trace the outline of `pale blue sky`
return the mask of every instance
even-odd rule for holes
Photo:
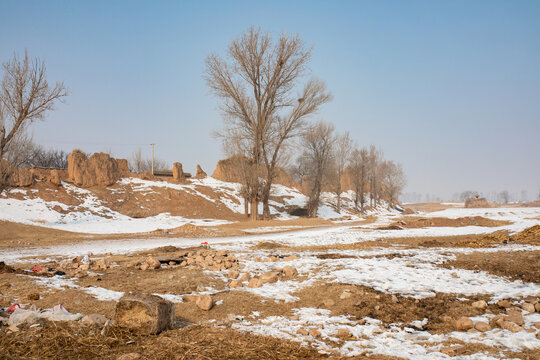
[[[211,96],[202,78],[205,58],[211,52],[224,53],[229,42],[253,25],[277,34],[282,31],[297,33],[313,48],[312,73],[326,82],[334,97],[317,118],[334,122],[339,131],[349,130],[360,144],[374,144],[384,149],[386,157],[402,163],[410,181],[406,191],[435,194],[445,198],[465,189],[485,191],[528,191],[531,198],[540,187],[540,1],[168,1],[0,1],[0,61],[4,61],[27,48],[31,56],[38,56],[46,62],[50,80],[63,80],[72,92],[66,102],[34,128],[35,140],[47,146],[70,150],[77,147],[89,152],[110,150],[119,157],[127,157],[140,146],[149,154],[149,143],[156,142],[156,155],[170,162],[179,161],[191,172],[199,162],[209,174],[222,156],[220,145],[210,134],[222,125],[216,99]]]

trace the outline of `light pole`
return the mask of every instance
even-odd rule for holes
[[[152,153],[151,166],[151,170],[153,176],[154,174],[154,146],[155,144],[153,143],[149,145],[153,146],[152,147]]]

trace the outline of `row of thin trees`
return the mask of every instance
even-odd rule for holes
[[[366,203],[365,195],[369,189],[370,202],[373,207],[382,199],[383,193],[387,195],[390,205],[395,203],[404,183],[403,171],[400,166],[390,161],[383,161],[382,152],[373,147],[366,149],[357,149],[348,133],[340,136],[336,135],[333,125],[321,121],[313,125],[309,120],[332,98],[323,81],[313,77],[308,77],[312,49],[305,46],[299,35],[281,34],[275,42],[270,35],[252,27],[239,38],[231,42],[224,57],[213,53],[207,57],[205,78],[209,87],[218,98],[225,126],[215,134],[222,139],[225,151],[235,163],[243,183],[243,195],[246,201],[246,214],[250,210],[250,217],[254,220],[258,218],[259,203],[262,203],[262,218],[270,218],[269,204],[272,186],[281,168],[293,163],[295,174],[307,177],[310,183],[308,209],[309,216],[316,216],[322,190],[331,185],[337,195],[337,210],[341,210],[342,179],[347,168],[352,170],[356,195],[356,203],[363,211]]]

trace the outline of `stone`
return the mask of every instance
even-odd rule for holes
[[[522,305],[522,309],[528,312],[530,312],[532,313],[536,311],[535,309],[535,305],[531,303],[527,303],[527,302]]]
[[[287,278],[291,278],[297,275],[298,275],[298,273],[297,269],[291,266],[287,265],[283,267],[283,273]]]
[[[250,288],[258,288],[262,286],[262,281],[260,279],[256,278],[253,278],[249,281],[248,286]]]
[[[89,270],[90,266],[90,264],[86,263],[87,264],[82,264],[77,268],[81,271],[85,271]]]
[[[487,323],[485,322],[479,321],[475,323],[474,328],[479,331],[482,332],[490,331],[491,330],[491,326]]]
[[[309,333],[306,329],[302,328],[298,329],[296,333],[300,335],[304,335],[305,336],[309,335]]]
[[[320,337],[321,335],[320,331],[318,329],[314,328],[310,328],[308,331],[309,335],[311,335],[313,337]]]
[[[149,267],[149,266],[146,262],[142,264],[141,263],[140,269],[144,271],[148,269]]]
[[[502,308],[507,308],[511,307],[511,304],[509,300],[502,300],[498,302],[497,301],[497,305]]]
[[[540,329],[540,322],[535,322],[533,323],[534,327],[536,327],[538,329]]]
[[[95,313],[96,314],[92,314],[84,316],[81,320],[81,321],[84,325],[91,326],[95,326],[101,328],[105,325],[108,320],[104,315]]]
[[[351,335],[348,329],[340,328],[337,333],[337,337],[342,338],[349,338]]]
[[[513,309],[509,309],[511,310],[507,310],[507,316],[505,320],[508,321],[512,322],[520,326],[522,326],[524,323],[524,319],[521,310]]]
[[[110,259],[108,258],[104,258],[97,260],[95,264],[95,268],[101,270],[105,270],[109,268],[110,266]]]
[[[198,297],[196,301],[196,304],[201,310],[208,311],[213,307],[214,303],[212,297],[209,295],[202,295]]]
[[[522,330],[522,328],[518,325],[515,323],[511,321],[503,321],[501,325],[501,328],[513,332],[518,332]]]
[[[115,359],[117,360],[137,360],[141,358],[141,355],[138,353],[134,352],[132,353],[128,353],[120,355]]]
[[[396,295],[392,295],[391,299],[393,303],[399,303],[399,300]]]
[[[250,275],[248,273],[244,273],[237,279],[241,281],[246,281],[250,280]]]
[[[234,288],[242,287],[242,281],[237,279],[238,280],[232,280],[229,284],[229,288],[233,289]]]
[[[272,271],[261,275],[260,280],[263,284],[268,283],[273,283],[277,282],[279,278],[278,276],[278,272]]]
[[[340,300],[341,298],[342,300],[350,298],[352,295],[351,291],[347,289],[345,290],[344,290],[340,296]]]
[[[472,328],[473,328],[473,323],[471,319],[467,317],[463,316],[464,317],[461,317],[456,321],[455,326],[456,330],[461,331],[466,331]]]
[[[151,256],[148,256],[146,260],[146,264],[147,264],[149,269],[158,269],[161,267],[161,263],[158,260]]]
[[[157,334],[165,330],[172,329],[174,322],[174,304],[156,295],[148,295],[147,294],[131,294],[123,296],[117,303],[115,313],[115,318],[116,324],[120,327],[128,328],[138,333],[148,335]]]
[[[470,305],[474,308],[482,310],[487,308],[487,304],[486,301],[482,300],[480,300],[475,302],[474,302]]]
[[[536,312],[540,312],[540,302],[535,304],[535,308]]]
[[[331,307],[335,305],[335,302],[331,299],[325,299],[323,302],[323,304],[327,307]]]
[[[227,275],[228,278],[231,279],[237,279],[239,275],[239,272],[236,270],[230,270]]]
[[[443,315],[439,318],[442,322],[446,323],[450,323],[454,321],[455,320],[451,317],[447,315]]]

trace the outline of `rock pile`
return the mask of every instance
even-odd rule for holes
[[[244,273],[240,275],[238,271],[230,271],[228,277],[233,280],[229,283],[229,288],[236,288],[241,287],[245,284],[250,288],[258,288],[262,286],[267,283],[274,283],[281,280],[288,280],[293,278],[299,274],[296,268],[287,265],[285,267],[264,273],[258,276],[252,277],[248,273]]]
[[[157,269],[164,267],[194,267],[214,271],[220,271],[238,268],[238,260],[235,255],[226,251],[216,251],[208,249],[203,249],[196,251],[181,251],[173,255],[169,255],[165,257],[157,257],[149,256],[143,260],[136,260],[129,265],[137,267],[142,270]]]

